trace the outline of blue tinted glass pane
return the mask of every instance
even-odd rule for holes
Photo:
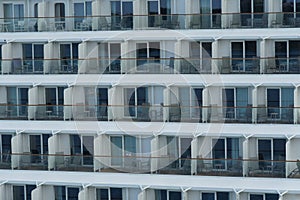
[[[14,7],[14,17],[20,19],[24,17],[24,5],[22,4],[15,4]]]
[[[24,190],[24,186],[13,186],[13,200],[24,200],[25,198]]]
[[[227,158],[230,159],[238,159],[239,157],[239,138],[227,138]]]
[[[198,106],[202,106],[202,95],[203,89],[202,88],[198,89],[200,88],[196,89],[194,89],[195,97],[196,95],[196,100],[195,105]]]
[[[234,89],[224,89],[223,92],[223,105],[227,107],[234,107]]]
[[[109,200],[109,198],[108,189],[100,189],[101,195],[100,196],[101,198],[99,199],[104,200]]]
[[[74,16],[84,16],[84,3],[75,3],[74,6]]]
[[[240,0],[240,7],[241,13],[251,13],[251,0]]]
[[[296,57],[300,56],[300,41],[289,41],[289,57]]]
[[[23,58],[26,59],[31,60],[32,58],[32,44],[24,44],[22,45],[23,49]]]
[[[267,92],[267,106],[270,107],[279,107],[280,104],[279,99],[279,89],[268,89]]]
[[[133,3],[131,2],[123,2],[122,4],[122,8],[123,16],[129,15],[133,15]]]
[[[210,0],[200,0],[200,12],[201,14],[205,14],[210,13]]]
[[[165,14],[166,15],[171,14],[171,0],[160,0],[160,6],[161,14]]]
[[[99,200],[109,200],[108,189],[97,189],[96,194],[96,199]]]
[[[213,140],[213,145],[214,143],[213,150],[213,158],[216,159],[224,159],[225,157],[225,140],[223,139],[219,139],[216,141],[217,140]]]
[[[79,188],[68,188],[67,190],[68,196],[68,200],[78,200],[78,198]]]
[[[111,153],[112,157],[111,164],[114,165],[121,165],[122,163],[122,137],[120,136],[115,136],[111,137]]]
[[[279,199],[279,195],[277,194],[266,194],[265,196],[265,200],[278,200]]]
[[[148,13],[149,15],[154,14],[158,14],[158,1],[148,1]]]
[[[278,58],[283,58],[287,57],[287,42],[275,42],[275,57]]]
[[[271,140],[258,140],[258,159],[260,160],[259,164],[259,168],[261,169],[265,169],[271,163],[264,161],[267,160],[271,160],[271,153],[272,155],[271,148]]]
[[[28,104],[28,88],[19,88],[18,91],[19,98],[18,102],[19,101],[18,103],[24,105]]]
[[[202,43],[202,57],[205,58],[211,58],[212,56],[212,43],[210,42],[204,42],[206,43]]]
[[[263,195],[250,194],[250,200],[263,200]]]
[[[136,138],[132,136],[124,136],[124,141],[125,139],[124,143],[125,147],[124,146],[125,152],[126,154],[135,153],[136,153]]]
[[[221,0],[212,0],[212,13],[221,13],[221,6],[222,8],[221,4]]]
[[[5,4],[3,5],[4,9],[4,18],[11,18],[13,17],[13,8],[12,4]],[[5,21],[10,20],[8,19]]]
[[[283,1],[282,2],[282,8],[283,12],[293,12],[294,10],[294,0],[285,0]]]
[[[70,135],[70,147],[71,155],[81,154],[81,140],[79,136],[80,135]]]
[[[284,107],[293,106],[294,104],[294,89],[292,88],[282,88],[281,91],[281,106]]]
[[[263,156],[262,160],[270,160],[271,158],[271,140],[258,140],[258,153],[263,155],[264,157]]]
[[[34,185],[26,185],[26,194],[27,198],[25,199],[30,200],[31,198],[31,192],[37,187]]]
[[[202,193],[202,199],[205,200],[203,199],[208,200],[215,200],[215,194],[213,193]]]
[[[165,190],[155,190],[155,200],[167,200],[167,191]]]
[[[16,87],[7,87],[7,100],[8,104],[17,104],[17,98],[16,94],[17,95],[16,91]]]
[[[54,186],[55,194],[55,200],[64,200],[66,199],[65,186]]]
[[[73,43],[72,46],[72,55],[73,59],[79,58],[78,57],[78,43]]]
[[[286,153],[286,140],[284,139],[273,139],[273,160],[285,160],[286,155],[285,151]]]
[[[4,162],[10,162],[10,155],[9,155],[11,152],[11,140],[12,136],[10,135],[2,135],[2,155],[3,153],[2,160]]]
[[[42,44],[35,44],[34,47],[34,59],[43,59],[44,57],[44,45]]]
[[[41,154],[41,139],[40,135],[30,135],[30,152],[33,154]],[[35,158],[34,156],[33,159]]]
[[[52,136],[49,134],[44,134],[42,135],[43,143],[43,154],[48,154],[48,139]]]
[[[92,2],[86,2],[86,16],[91,16],[92,14]]]
[[[99,88],[98,91],[98,104],[100,105],[102,104],[106,104],[107,106],[108,102],[108,89],[106,88]]]
[[[246,41],[245,44],[245,57],[248,58],[252,58],[257,56],[256,49],[256,41]]]
[[[112,16],[117,15],[121,15],[121,5],[120,1],[111,1],[111,14]]]
[[[229,193],[227,192],[217,192],[217,200],[229,200]]]
[[[243,58],[243,43],[241,42],[232,42],[232,58]]]
[[[70,44],[61,44],[60,47],[60,55],[61,59],[67,59],[71,58],[71,53]]]
[[[253,6],[255,7],[253,9],[254,13],[260,13],[264,12],[264,0],[254,0]]]
[[[177,192],[171,191],[169,193],[169,199],[172,200],[181,200],[181,192]]]
[[[248,102],[248,88],[237,88],[236,91],[236,101],[237,101],[236,103],[238,107],[241,106],[247,106]]]
[[[110,188],[110,190],[111,200],[122,200],[122,189],[120,188]]]

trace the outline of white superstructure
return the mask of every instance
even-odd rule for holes
[[[0,8],[0,200],[74,200],[284,200],[300,200],[300,125],[300,0],[92,0],[1,0]]]

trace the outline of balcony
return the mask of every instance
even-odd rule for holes
[[[291,124],[298,123],[299,121],[295,114],[299,113],[299,108],[291,106],[287,107],[267,107],[263,105],[259,105],[258,107],[252,107],[252,105],[236,107],[224,107],[213,104],[208,106],[180,106],[179,104],[163,105],[152,105],[148,104],[136,105],[86,105],[82,104],[72,105],[46,105],[42,104],[34,105],[21,105],[3,104],[0,104],[0,120],[25,120],[29,119],[38,120],[69,120],[92,121],[106,121],[111,120],[116,121],[161,122],[165,121],[170,122],[204,123],[208,122],[213,123],[257,123],[280,124]]]
[[[2,60],[2,66],[1,64],[2,70],[2,74],[77,74],[78,72],[78,59],[51,59],[37,60],[39,59],[32,60],[17,58],[13,58],[15,59],[8,59]]]
[[[265,73],[268,74],[278,73],[279,74],[296,74],[300,73],[300,69],[299,64],[300,66],[300,59],[297,57],[293,57],[295,58],[270,58],[266,59],[265,69]]]
[[[67,16],[63,18],[46,17],[32,18],[34,17],[14,18],[4,18],[0,19],[0,32],[29,32],[48,31],[52,32],[61,31],[108,31],[131,30],[164,29],[174,29],[178,30],[191,29],[216,29],[227,28],[231,29],[242,28],[252,29],[259,28],[296,28],[300,27],[300,22],[299,13],[293,12],[280,12],[276,13],[272,12],[273,13],[233,13],[211,14],[183,14],[161,15],[146,15],[108,16]]]
[[[137,156],[121,156],[119,157],[91,155],[84,155],[80,154],[76,155],[68,155],[58,152],[55,154],[33,154],[29,152],[22,152],[24,153],[2,154],[1,155],[0,169],[31,170],[43,170],[66,171],[76,171],[91,172],[93,171],[123,173],[141,173],[146,174],[150,173],[165,174],[212,176],[247,177],[257,177],[280,178],[286,177],[289,178],[300,178],[299,161],[293,160],[269,160],[247,159],[224,159],[202,158],[176,158],[168,156],[157,157]]]
[[[300,74],[300,60],[298,57],[286,58],[273,58],[275,57],[260,58],[256,57],[252,58],[231,58],[227,57],[219,58],[207,58],[203,59],[195,58],[177,58],[171,57],[169,58],[125,58],[111,59],[101,58],[79,59],[55,59],[33,60],[24,60],[20,58],[8,59],[4,59],[0,60],[0,71],[2,75],[11,74],[93,74],[179,74],[259,74]]]

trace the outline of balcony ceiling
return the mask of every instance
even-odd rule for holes
[[[132,40],[137,41],[166,40],[207,40],[230,39],[238,40],[251,39],[300,39],[299,28],[282,29],[278,28],[272,29],[215,29],[207,30],[209,29],[201,30],[144,30],[122,31],[95,31],[73,32],[68,32],[68,35],[64,32],[37,32],[5,33],[0,33],[0,42],[6,43],[13,42],[24,42],[28,41],[43,42],[55,42],[64,41],[62,42],[70,41],[74,42],[91,41],[125,41]]]
[[[176,74],[129,74],[125,75],[93,74],[92,75],[86,74],[81,74],[79,75],[46,75],[42,76],[28,75],[7,75],[1,76],[0,82],[0,86],[13,86],[17,85],[30,86],[45,86],[49,85],[62,86],[113,86],[134,86],[145,85],[146,82],[149,85],[176,86],[197,86],[201,87],[208,86],[255,86],[294,86],[296,87],[300,85],[299,75],[295,74],[283,74],[269,75],[251,74],[247,75],[231,74],[222,75],[218,74],[209,75],[205,74],[194,75]]]
[[[279,192],[281,193],[286,191],[290,194],[300,194],[300,182],[295,179],[280,179],[274,184],[275,178],[250,178],[230,177],[194,176],[172,175],[161,175],[139,174],[106,173],[71,172],[59,172],[51,171],[53,172],[44,171],[0,170],[1,182],[3,182],[15,184],[40,184],[53,185],[88,186],[100,187],[103,186],[122,187],[135,188],[144,188],[148,187],[154,189],[160,189],[162,188],[167,189],[186,190],[184,189],[193,190],[224,191],[232,192],[235,191],[252,192],[275,193]]]

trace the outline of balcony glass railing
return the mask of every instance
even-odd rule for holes
[[[180,106],[180,104],[162,105],[153,105],[146,103],[139,105],[85,105],[81,104],[73,105],[46,105],[42,104],[34,105],[22,105],[0,104],[0,120],[70,120],[93,121],[105,121],[109,120],[120,121],[161,122],[165,121],[170,122],[180,122],[197,123],[201,122],[224,123],[265,123],[298,124],[300,120],[299,115],[300,108],[291,106],[285,107],[266,107],[262,105],[253,108],[250,104],[248,106],[230,107],[224,107],[213,104],[208,106]]]
[[[288,73],[293,74],[300,74],[300,57],[280,58],[260,58],[256,57],[250,58],[231,58],[227,57],[219,58],[205,58],[201,59],[197,58],[177,58],[171,57],[169,58],[122,58],[114,59],[100,58],[78,59],[48,59],[40,60],[16,59],[6,59],[0,60],[0,72],[5,75],[8,74],[277,74],[284,74]]]
[[[269,160],[247,159],[229,159],[197,158],[176,158],[168,155],[155,157],[130,155],[126,156],[102,156],[86,154],[67,155],[62,152],[58,152],[55,154],[33,154],[29,152],[21,152],[23,153],[4,154],[6,153],[1,154],[0,165],[0,169],[41,170],[70,171],[85,171],[90,172],[94,171],[109,172],[146,173],[169,174],[195,175],[212,176],[237,176],[241,177],[245,176],[258,177],[273,177],[280,178],[284,177],[291,178],[300,178],[299,161],[293,160]]]
[[[67,16],[63,18],[46,17],[32,18],[34,17],[14,18],[0,18],[0,32],[19,32],[56,31],[103,31],[126,30],[157,29],[210,29],[233,28],[278,28],[282,27],[287,28],[291,28],[300,27],[300,20],[299,13],[293,12],[279,12],[277,13],[274,12],[270,13],[234,13],[200,14],[183,14],[161,15],[138,15],[116,16]]]
[[[78,72],[78,59],[44,59],[38,60],[40,59],[33,59],[35,60],[27,59],[16,58],[12,59],[8,59],[2,60],[1,71],[2,74],[77,74]]]

